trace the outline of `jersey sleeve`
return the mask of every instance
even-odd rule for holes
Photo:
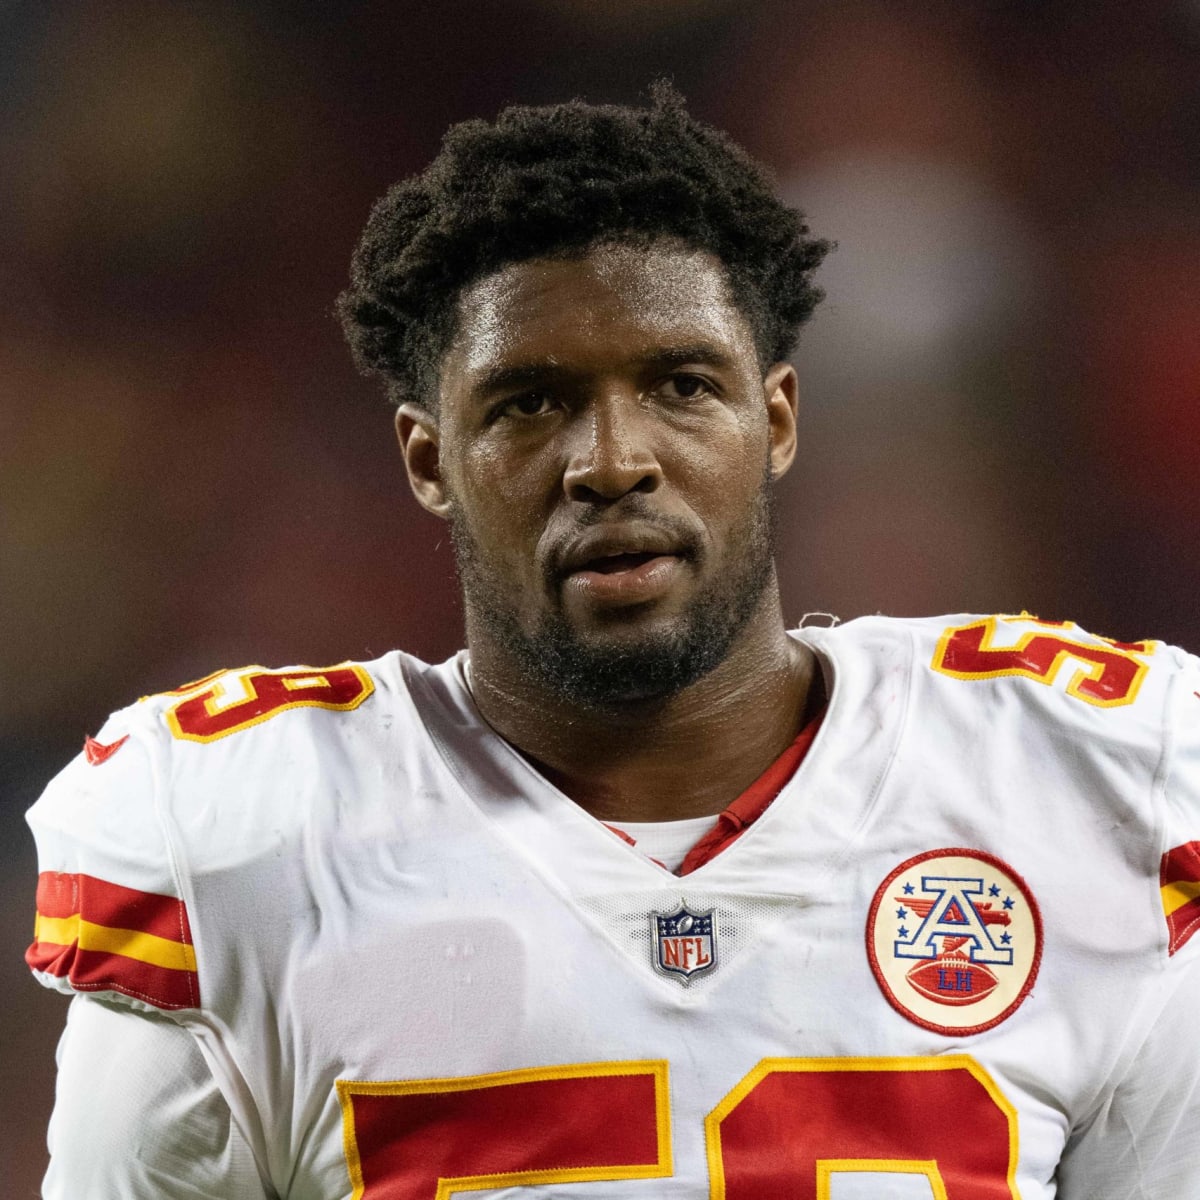
[[[163,1014],[130,1011],[126,1005],[78,995],[70,1006],[67,1025],[59,1045],[56,1102],[49,1129],[50,1165],[43,1183],[44,1200],[85,1200],[89,1197],[120,1197],[124,1200],[263,1200],[276,1194],[263,1184],[247,1139],[243,1137],[192,1035]]]
[[[1186,654],[1168,726],[1169,767],[1166,780],[1165,846],[1160,869],[1160,883],[1163,912],[1167,924],[1169,956],[1200,957],[1200,938],[1193,938],[1200,930],[1200,659]]]
[[[186,904],[158,808],[153,724],[137,705],[113,716],[94,741],[54,779],[26,816],[37,842],[39,869],[36,896],[35,939],[26,954],[27,963],[41,983],[64,992],[102,994],[132,1006],[160,1010],[192,1009],[200,1006],[197,964]]]
[[[1150,1020],[1123,1057],[1129,1066],[1089,1119],[1073,1134],[1059,1170],[1060,1200],[1149,1200],[1169,1196],[1176,1200],[1200,1200],[1200,1002],[1200,925],[1200,660],[1176,651],[1182,661],[1168,705],[1163,783],[1164,811],[1160,880],[1163,957],[1160,971],[1148,988]]]

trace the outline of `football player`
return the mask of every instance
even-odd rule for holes
[[[372,212],[340,310],[358,363],[387,384],[411,489],[422,506],[450,523],[464,595],[467,650],[434,667],[396,651],[370,663],[222,671],[116,713],[30,811],[41,861],[31,966],[42,982],[75,995],[61,1047],[46,1197],[442,1200],[461,1195],[604,1200],[800,1197],[827,1200],[1198,1200],[1200,1192],[1200,765],[1200,662],[1165,644],[1112,641],[1027,615],[856,620],[838,628],[785,629],[773,562],[774,486],[796,457],[796,378],[788,356],[819,295],[810,278],[826,249],[742,152],[659,87],[646,109],[563,104],[455,126],[429,169],[389,191]]]

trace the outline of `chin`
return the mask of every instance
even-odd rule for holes
[[[526,641],[520,656],[525,671],[569,702],[586,707],[601,707],[670,699],[701,679],[724,660],[730,639],[710,636],[713,631],[699,628],[685,617],[655,620],[652,626],[630,623],[623,629],[610,628],[581,635],[564,623],[548,623]]]

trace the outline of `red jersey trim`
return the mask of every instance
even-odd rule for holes
[[[823,711],[805,726],[790,745],[752,784],[715,818],[713,825],[688,852],[676,873],[680,877],[688,874],[711,860],[740,837],[770,806],[801,765],[817,735],[824,715]],[[605,822],[606,827],[629,845],[636,846],[636,840],[616,825]]]
[[[689,851],[677,873],[681,878],[710,861],[734,842],[767,810],[798,769],[811,747],[820,728],[824,712],[807,724],[782,754],[739,796],[717,817],[713,826]]]
[[[32,970],[66,980],[75,991],[113,990],[167,1010],[199,1006],[198,974],[186,909],[182,901],[170,896],[142,892],[84,874],[44,872],[39,876],[35,940],[26,953],[26,961]]]
[[[1194,841],[1172,848],[1163,855],[1160,873],[1161,897],[1169,935],[1169,954],[1172,955],[1182,948],[1200,927],[1200,842]]]

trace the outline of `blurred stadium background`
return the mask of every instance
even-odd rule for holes
[[[769,165],[818,232],[841,243],[821,274],[829,297],[802,340],[803,452],[786,488],[782,572],[787,614],[1029,609],[1127,639],[1149,634],[1200,650],[1200,2],[973,0],[918,5],[852,0],[448,0],[347,5],[97,0],[45,5],[9,1],[0,7],[0,774],[2,785],[0,1194],[34,1196],[40,1176],[62,1004],[27,978],[20,957],[30,934],[35,863],[20,813],[112,707],[224,665],[332,662],[401,646],[437,660],[461,639],[451,557],[443,529],[410,500],[381,394],[353,372],[331,309],[370,203],[388,184],[428,162],[447,124],[516,102],[637,99],[652,77],[671,76],[701,118],[726,129]]]

